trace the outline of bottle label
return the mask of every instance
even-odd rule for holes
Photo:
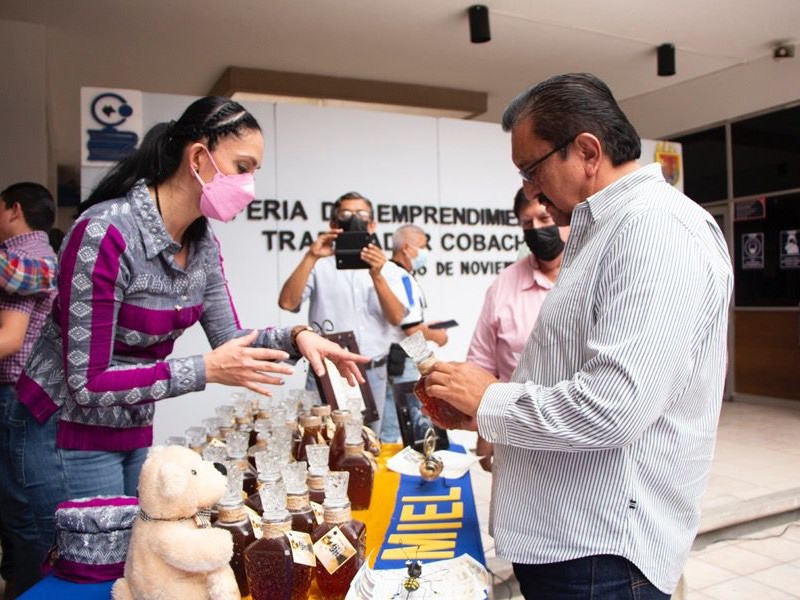
[[[318,503],[314,502],[310,502],[310,504],[314,514],[317,525],[324,523],[324,509],[322,505]]]
[[[307,533],[290,530],[284,533],[290,545],[294,563],[314,567],[316,566],[316,562],[312,538]]]
[[[244,507],[247,516],[252,526],[254,534],[257,540],[263,537],[262,525],[262,521],[257,512],[248,506]]]
[[[313,545],[314,553],[329,574],[333,574],[351,558],[357,554],[357,551],[339,528],[335,526],[322,537]]]

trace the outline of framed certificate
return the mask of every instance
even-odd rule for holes
[[[366,371],[363,365],[358,365],[366,382],[351,387],[332,362],[325,359],[326,373],[322,377],[314,376],[323,401],[335,409],[348,409],[354,413],[361,412],[365,425],[378,420],[379,416],[371,389],[366,378]],[[352,352],[359,353],[359,348],[352,331],[324,334],[323,336]]]

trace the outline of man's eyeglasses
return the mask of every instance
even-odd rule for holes
[[[572,143],[577,136],[577,134],[555,147],[549,152],[526,167],[518,172],[523,181],[535,185],[537,184],[536,177],[538,167],[550,157],[554,154],[564,149]]]
[[[336,219],[341,222],[344,221],[348,221],[355,216],[359,219],[363,221],[370,221],[372,216],[371,211],[363,209],[354,211],[345,209],[338,211],[336,215]]]

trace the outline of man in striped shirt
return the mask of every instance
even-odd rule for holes
[[[658,164],[639,167],[640,139],[604,83],[587,73],[556,76],[528,89],[510,104],[503,117],[503,128],[512,134],[512,159],[519,169],[526,195],[544,202],[558,225],[571,225],[559,277],[546,300],[510,383],[498,383],[494,376],[469,363],[440,363],[427,381],[427,392],[474,416],[473,426],[496,447],[490,525],[498,556],[511,560],[525,598],[667,598],[675,589],[698,526],[700,503],[710,469],[726,369],[727,320],[732,282],[731,266],[725,239],[709,214],[665,181]]]

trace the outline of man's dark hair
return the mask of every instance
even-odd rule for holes
[[[32,182],[21,182],[12,185],[0,192],[0,196],[6,208],[11,208],[15,203],[19,203],[25,220],[28,226],[33,230],[48,231],[53,225],[55,218],[55,204],[49,191],[42,185]]]
[[[571,73],[552,77],[528,89],[512,101],[503,113],[502,126],[504,131],[509,131],[524,119],[533,117],[536,136],[557,146],[575,138],[578,134],[586,132],[595,135],[614,166],[638,159],[641,153],[641,141],[635,129],[621,110],[607,85],[595,76],[587,73]],[[560,153],[566,157],[567,147]]]
[[[522,211],[526,209],[533,202],[528,199],[524,193],[523,188],[520,188],[516,193],[514,197],[513,211],[517,219],[520,220]]]
[[[374,220],[374,211],[372,203],[369,199],[363,196],[359,193],[355,191],[350,191],[340,196],[334,203],[332,210],[331,219],[335,219],[342,202],[346,200],[363,200],[368,206],[371,215],[370,220]]]

